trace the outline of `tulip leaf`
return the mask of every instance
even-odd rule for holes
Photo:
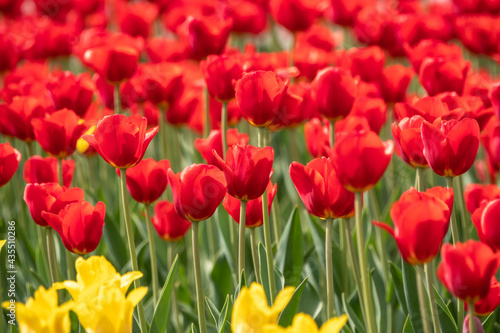
[[[403,282],[403,278],[401,270],[392,262],[389,262],[390,273],[392,278],[394,289],[396,293],[396,297],[403,310],[404,314],[408,314],[408,310],[405,299],[404,289]]]
[[[240,281],[236,288],[234,295],[234,301],[237,298],[242,288],[243,287],[247,287],[246,279],[245,270],[243,269],[240,276]]]
[[[410,323],[415,333],[419,333],[423,332],[423,324],[418,300],[417,291],[416,272],[414,267],[408,264],[402,260],[402,270],[403,278],[404,292],[406,300],[407,307],[409,312]]]
[[[229,295],[227,295],[226,298],[224,305],[220,313],[220,315],[216,324],[217,324],[217,329],[218,333],[224,333],[225,327],[228,317],[228,316],[231,311],[229,311],[230,303],[229,299]]]
[[[496,318],[495,313],[496,312],[493,312],[485,318],[482,322],[482,325],[485,332],[492,332],[493,326],[494,323]]]
[[[440,323],[441,329],[442,327],[443,332],[457,332],[458,328],[456,323],[450,311],[439,294],[435,287],[434,288],[435,298],[438,308],[438,315]]]
[[[193,322],[191,325],[191,332],[194,333],[198,333],[198,331],[195,324]]]
[[[348,320],[352,328],[356,331],[361,333],[365,333],[366,331],[365,327],[361,320],[358,317],[356,313],[352,307],[351,306],[350,302],[347,301],[344,292],[342,295],[342,303],[345,310],[347,312]]]
[[[217,321],[220,316],[220,313],[214,303],[207,297],[205,297],[205,301],[207,305],[207,308],[209,312],[212,317],[215,324],[217,324]]]
[[[282,235],[278,248],[276,258],[276,265],[283,273],[285,280],[285,285],[297,287],[300,284],[302,276],[303,256],[303,237],[298,207],[296,206],[292,212]]]
[[[308,278],[306,277],[299,285],[295,290],[289,302],[285,308],[284,308],[279,317],[278,324],[283,327],[286,327],[291,325],[294,317],[297,312],[299,305],[300,299]]]
[[[267,297],[268,304],[271,304],[270,299],[270,294],[269,279],[268,275],[266,250],[263,244],[259,242],[259,259],[261,270],[261,277],[262,285],[266,294],[266,299]],[[276,292],[278,293],[283,287],[284,283],[283,282],[283,275],[276,266],[274,266],[275,276],[274,274],[275,280]]]
[[[159,301],[156,305],[152,321],[151,327],[149,331],[150,333],[159,332],[164,332],[166,327],[169,316],[169,312],[171,303],[171,299],[173,292],[174,282],[177,270],[178,255],[176,255],[160,295]]]
[[[404,324],[403,328],[402,333],[413,333],[413,330],[410,322],[410,318],[409,315],[408,315]]]

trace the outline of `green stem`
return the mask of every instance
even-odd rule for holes
[[[246,227],[245,229],[246,217],[246,209],[247,203],[245,200],[241,200],[240,214],[239,227],[239,248],[238,252],[239,256],[238,261],[238,277],[241,277],[241,274],[245,267],[245,235]]]
[[[49,271],[52,284],[56,282],[58,282],[57,273],[56,261],[55,248],[53,232],[53,228],[49,227],[48,226],[46,234],[47,242],[47,250],[49,267]]]
[[[228,148],[227,143],[226,133],[227,129],[228,106],[228,105],[227,101],[222,103],[221,122],[221,129],[222,147],[222,151],[223,155],[222,157],[225,161],[226,152]]]
[[[48,258],[48,249],[46,232],[45,228],[37,226],[37,232],[39,241],[40,240],[41,244],[41,248],[43,264],[46,270],[47,275],[48,273],[48,278],[51,280],[52,278],[50,274],[50,266]],[[52,285],[55,281],[49,281]]]
[[[174,322],[176,333],[180,333],[182,332],[180,324],[179,312],[177,302],[175,286],[175,282],[172,289],[172,303]],[[174,259],[174,249],[175,243],[173,242],[169,242],[167,252],[167,259],[169,267],[171,267],[173,263]]]
[[[329,133],[330,145],[332,149],[333,149],[335,142],[335,131],[334,129],[335,121],[329,120],[329,125],[330,123],[329,129]]]
[[[199,222],[192,222],[192,244],[193,252],[194,270],[196,285],[196,294],[197,300],[198,316],[200,333],[207,333],[203,292],[201,272],[200,261],[198,232]]]
[[[417,266],[416,268],[417,272],[417,284],[418,298],[419,302],[422,321],[424,332],[425,333],[430,333],[431,331],[429,316],[427,308],[427,299],[425,295],[425,290],[423,280],[423,272],[421,267]]]
[[[362,222],[362,192],[355,192],[355,213],[358,255],[360,263],[360,274],[364,300],[364,304],[366,313],[367,333],[375,333],[376,329],[370,284],[370,277],[367,264],[367,260],[365,252],[365,245],[364,232]]]
[[[262,197],[263,213],[263,218],[264,238],[266,250],[266,254],[268,274],[270,294],[271,305],[273,305],[276,294],[276,289],[274,273],[274,263],[272,250],[271,235],[269,221],[268,207],[268,203],[267,188]],[[258,137],[259,147],[264,148],[266,145],[265,134],[265,128],[260,126],[258,133]]]
[[[115,114],[120,114],[121,112],[121,100],[119,84],[115,84],[114,87],[114,108]]]
[[[424,169],[420,167],[417,167],[416,170],[416,189],[421,192],[425,191],[425,187],[423,173]]]
[[[474,312],[474,302],[473,304],[472,302],[468,304],[469,326],[469,332],[472,333],[476,333],[476,326]]]
[[[453,244],[455,244],[460,241],[459,237],[457,224],[455,212],[455,206],[454,204],[451,213],[451,227]],[[453,178],[451,177],[446,177],[446,180],[447,188],[452,188],[453,190]]]
[[[150,205],[146,203],[145,208],[145,214],[148,236],[149,248],[150,252],[151,268],[152,279],[153,297],[154,303],[156,307],[159,297],[158,293],[159,289],[158,274],[157,262],[155,246],[154,235],[153,229],[150,217]]]
[[[375,235],[376,243],[378,250],[378,254],[382,263],[382,273],[385,284],[387,282],[388,278],[387,262],[388,262],[384,244],[384,240],[381,228],[375,228]],[[380,221],[381,219],[381,215],[376,196],[375,188],[372,188],[368,193],[369,198],[372,208],[373,216],[375,220]]]
[[[121,196],[126,233],[131,260],[132,267],[133,271],[139,271],[139,269],[136,254],[136,250],[134,242],[133,230],[132,225],[126,192],[126,172],[123,168],[121,171]],[[143,302],[141,301],[138,305],[139,325],[140,323],[141,331],[143,333],[147,333],[147,325],[145,317],[144,312]],[[136,289],[140,287],[140,282],[136,279],[134,282],[134,288]]]
[[[260,273],[260,266],[257,253],[256,234],[255,229],[257,228],[250,228],[250,233],[251,251],[256,279],[257,284],[262,284]]]
[[[333,227],[334,220],[331,217],[326,220],[326,227],[325,248],[326,270],[327,297],[327,318],[330,319],[335,316],[334,295],[333,269],[332,247]]]
[[[76,278],[75,273],[73,269],[75,266],[75,259],[73,255],[70,251],[66,250],[65,252],[67,271],[67,276],[68,280],[75,280]]]
[[[432,272],[432,267],[430,261],[429,263],[424,264],[424,268],[426,281],[428,290],[428,294],[430,303],[430,307],[433,324],[434,332],[439,333],[441,332],[439,319],[437,305],[435,300],[434,287]]]
[[[281,228],[281,221],[279,217],[279,203],[277,198],[274,199],[272,203],[271,212],[273,223],[273,231],[275,236],[275,240],[278,244],[280,240]]]
[[[462,234],[464,239],[467,240],[469,239],[469,230],[467,220],[468,216],[466,212],[464,199],[463,182],[462,176],[459,176],[457,180],[458,180],[457,185],[458,199],[459,207],[462,219],[461,218],[462,226]]]

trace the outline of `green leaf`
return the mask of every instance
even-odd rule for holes
[[[449,332],[453,333],[458,331],[457,325],[451,313],[438,292],[435,287],[434,290],[435,298],[438,308],[438,315],[441,327],[443,332]]]
[[[263,244],[259,242],[259,259],[261,270],[261,277],[262,285],[266,294],[266,299],[267,297],[268,304],[271,304],[270,300],[269,279],[268,273],[267,262],[266,250]],[[274,274],[275,280],[276,290],[277,294],[283,287],[283,276],[281,272],[276,266],[274,266],[275,276]]]
[[[155,309],[150,330],[149,329],[149,333],[164,332],[167,324],[173,291],[174,282],[177,270],[178,254],[175,258],[160,295],[160,297]]]
[[[287,327],[291,325],[294,317],[297,312],[299,305],[300,299],[308,278],[306,277],[295,290],[290,300],[290,301],[281,313],[278,320],[278,324],[283,327]]]
[[[393,262],[389,262],[390,273],[392,278],[394,289],[396,293],[396,296],[398,301],[401,306],[404,313],[406,316],[408,313],[408,309],[406,304],[406,300],[404,292],[403,279],[402,273],[401,271]]]
[[[302,278],[303,254],[303,237],[298,207],[296,206],[292,212],[282,235],[278,248],[276,258],[276,265],[283,273],[285,280],[285,285],[297,287],[300,283]]]
[[[217,321],[220,316],[220,313],[214,303],[207,297],[205,297],[205,301],[207,305],[207,308],[212,317],[213,320],[216,325],[217,323]]]
[[[236,299],[238,296],[242,288],[243,287],[247,287],[246,279],[245,274],[245,270],[243,269],[240,276],[240,282],[236,288],[234,295],[234,299]]]
[[[349,302],[346,299],[344,292],[342,295],[342,300],[343,306],[346,312],[347,312],[348,320],[352,328],[356,331],[361,333],[365,333],[366,331],[365,327],[361,320],[358,317],[356,313],[352,307],[351,307]]]
[[[423,325],[419,305],[417,293],[416,276],[416,272],[414,267],[408,264],[402,260],[402,268],[403,278],[404,292],[406,300],[406,304],[409,311],[409,316],[411,325],[415,333],[419,333],[423,332]]]
[[[402,333],[413,333],[413,330],[410,322],[410,318],[411,317],[407,316],[406,321],[405,321]]]
[[[228,310],[230,305],[229,296],[228,294],[226,297],[226,299],[224,305],[222,309],[219,317],[217,323],[217,329],[218,333],[224,333],[225,327],[230,311]]]

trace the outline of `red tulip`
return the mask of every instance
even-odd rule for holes
[[[488,95],[494,110],[495,114],[498,119],[500,119],[500,82],[495,82],[497,83],[492,84]]]
[[[320,70],[312,84],[312,96],[319,113],[331,121],[335,121],[346,117],[350,111],[354,102],[355,97],[357,93],[357,89],[355,81],[349,71],[342,68],[337,68],[330,67]]]
[[[453,119],[449,121],[443,120],[436,120],[433,125],[427,122],[423,122],[421,126],[421,132],[424,149],[424,155],[432,170],[437,174],[444,177],[453,177],[458,176],[468,171],[473,164],[479,147],[479,140],[480,130],[477,121],[470,119],[464,119],[459,121]]]
[[[470,240],[465,243],[456,242],[456,245],[446,244],[442,246],[441,253],[442,261],[437,270],[437,275],[439,279],[450,292],[456,297],[468,303],[475,303],[488,295],[489,290],[492,279],[496,273],[499,265],[498,255],[493,252],[486,244],[472,240]]]
[[[307,30],[321,13],[320,5],[322,5],[320,0],[270,0],[269,5],[270,13],[274,20],[292,32]]]
[[[168,169],[170,169],[170,162],[167,160],[156,161],[151,158],[146,159],[142,159],[138,164],[133,167],[126,169],[126,173],[127,187],[133,199],[144,204],[150,204],[157,200],[161,196],[168,186],[167,173]],[[122,172],[118,169],[117,169],[119,176]]]
[[[406,94],[407,89],[413,77],[414,73],[412,69],[399,64],[384,67],[378,82],[380,92],[386,103],[393,103],[402,102],[405,100]]]
[[[0,57],[0,72],[5,72],[14,69],[20,59],[20,49],[19,45],[16,45],[15,40],[15,33],[10,32],[6,31],[2,31],[0,34],[0,47],[3,51]],[[0,12],[3,3],[0,0]]]
[[[149,58],[152,63],[156,63],[173,61],[173,62],[187,59],[189,55],[188,52],[188,44],[184,41],[179,41],[175,39],[168,39],[162,36],[152,37],[147,40],[146,49]]]
[[[234,23],[232,29],[233,32],[238,33],[249,33],[257,35],[265,29],[267,24],[267,19],[265,3],[251,0],[230,0],[227,1],[229,8],[228,9],[232,18]]]
[[[155,215],[150,219],[157,232],[160,237],[166,241],[170,241],[171,242],[181,240],[187,232],[191,226],[190,222],[178,215],[173,204],[170,202],[165,200],[161,200],[156,203],[154,209]]]
[[[379,181],[390,162],[393,153],[394,143],[390,140],[383,142],[377,134],[371,131],[354,131],[344,135],[334,146],[334,155],[333,164],[340,182],[347,190],[354,192],[363,192],[369,190]]]
[[[176,212],[185,219],[192,222],[199,222],[205,220],[213,215],[218,206],[222,201],[227,190],[227,183],[223,172],[214,166],[201,164],[194,164],[187,167],[180,173],[176,175],[170,168],[168,172],[168,179],[171,186],[173,195]]]
[[[49,183],[53,182],[55,183],[59,182],[59,167],[57,159],[53,157],[43,157],[36,155],[26,160],[24,167],[23,176],[26,183]],[[75,167],[75,162],[71,159],[62,159],[63,179],[63,186],[70,187]]]
[[[358,13],[364,8],[376,4],[376,1],[372,0],[330,0],[333,8],[333,18],[334,22],[340,25],[352,26],[353,25]]]
[[[26,185],[24,195],[24,199],[29,209],[31,216],[36,224],[45,227],[48,225],[42,216],[42,212],[45,211],[56,214],[68,204],[83,200],[84,192],[79,188],[73,188],[69,189],[62,187],[57,183],[44,183],[40,184],[36,183],[31,183]]]
[[[305,166],[302,165],[297,162],[292,162],[289,170],[291,179],[296,189],[310,214],[317,216],[323,219],[330,218],[345,218],[354,216],[354,194],[346,190],[342,185],[338,178],[338,174],[335,172],[332,159],[323,157],[314,159]]]
[[[426,58],[422,63],[419,72],[419,79],[422,85],[427,92],[429,96],[433,96],[443,92],[455,92],[460,95],[462,95],[466,77],[470,67],[470,62],[463,60],[450,60],[442,58]]]
[[[480,319],[475,316],[474,315],[475,327],[475,333],[485,333],[484,329],[482,325],[483,325]],[[464,321],[463,320],[462,332],[465,333],[471,333],[470,328],[470,321],[469,323],[470,318],[469,315],[466,315]],[[467,305],[466,302],[465,305]]]
[[[397,125],[395,121],[392,125],[392,133],[398,154],[402,158],[404,162],[413,167],[420,167],[424,168],[429,166],[424,155],[424,146],[421,134],[421,126],[425,119],[418,115],[408,118],[403,118]]]
[[[241,79],[237,81],[235,89],[236,91],[236,97],[242,116],[252,125],[258,127],[264,127],[270,125],[275,118],[279,109],[283,102],[287,90],[288,82],[285,83],[272,72],[266,71],[254,71],[243,75]]]
[[[254,200],[263,195],[272,175],[273,171],[272,167],[274,159],[274,151],[272,147],[259,148],[249,145],[242,145],[236,144],[228,149],[225,162],[214,150],[214,155],[216,158],[219,166],[225,174],[227,185],[227,190],[230,195],[240,200],[247,201]]]
[[[498,47],[500,40],[500,19],[497,15],[493,15],[489,14],[464,15],[460,15],[455,18],[455,30],[457,36],[466,48],[475,53],[490,55],[498,53]]]
[[[386,120],[387,114],[387,106],[383,99],[377,98],[363,97],[359,97],[355,99],[348,117],[352,116],[356,116],[366,118],[368,122],[370,129],[375,132],[379,133]]]
[[[466,207],[470,214],[474,213],[480,206],[484,202],[488,202],[496,199],[500,199],[500,188],[493,184],[489,185],[473,184],[469,184],[465,189],[464,194],[463,192]]]
[[[262,196],[258,198],[247,202],[246,211],[245,226],[248,228],[253,228],[261,226],[263,224],[262,201]],[[227,193],[224,198],[223,205],[225,209],[234,220],[239,224],[240,220],[240,216],[241,202],[237,199]],[[268,210],[268,214],[270,215],[273,200],[277,192],[277,184],[273,185],[270,181],[267,186]]]
[[[101,46],[88,49],[84,54],[83,59],[84,63],[94,70],[108,82],[114,84],[118,84],[132,77],[137,68],[139,57],[139,53],[137,49],[132,46],[120,45],[113,45],[112,43],[105,46]]]
[[[217,166],[219,165],[216,158],[213,153],[214,149],[219,156],[223,154],[221,134],[221,130],[212,130],[209,135],[206,139],[196,138],[194,142],[194,145],[196,149],[207,163],[211,165]],[[240,144],[244,145],[248,143],[249,137],[247,134],[243,133],[240,134],[237,129],[229,129],[226,133],[227,139],[227,143],[228,147],[224,148],[226,149],[233,146],[233,145]]]
[[[500,304],[500,283],[494,277],[491,282],[489,291],[486,297],[482,298],[477,302],[475,303],[474,308],[474,314],[481,316],[487,316],[497,309]],[[468,305],[469,304],[465,304],[465,309],[467,312]]]
[[[221,127],[221,117],[222,103],[214,99],[213,97],[209,96],[210,102],[209,100],[210,106],[209,111],[211,130],[219,130]],[[236,126],[242,118],[239,107],[236,100],[234,98],[228,102],[227,109],[227,126],[229,127]],[[227,136],[227,130],[226,133]]]
[[[161,105],[164,103],[173,103],[177,93],[183,88],[182,79],[183,73],[181,67],[174,63],[162,62],[163,63],[149,64],[141,64],[132,78],[123,85],[122,94],[130,84],[129,92],[132,96],[129,98],[132,102],[136,102],[140,103],[142,98],[156,105]],[[136,93],[138,89],[140,92]]]
[[[77,141],[86,130],[86,125],[80,122],[79,118],[72,110],[62,109],[40,119],[36,118],[32,120],[32,124],[36,140],[37,140],[42,148],[50,155],[60,158],[65,158],[71,155],[75,151]]]
[[[208,91],[214,98],[220,101],[229,101],[235,97],[235,90],[234,85],[241,77],[243,73],[243,70],[237,55],[219,55],[221,56],[212,55],[207,58],[207,60],[200,63],[200,67],[206,82]]]
[[[351,133],[353,131],[371,131],[367,118],[353,115],[350,114],[345,118],[336,122],[334,126],[335,139],[337,142],[341,138],[347,134]],[[331,156],[331,149],[329,153]]]
[[[103,202],[98,202],[95,207],[86,201],[82,200],[68,205],[57,214],[49,212],[42,212],[42,216],[45,220],[60,236],[63,243],[68,250],[76,254],[81,255],[87,254],[95,250],[101,240],[105,217],[105,206]]]
[[[77,76],[68,71],[63,72],[56,72],[49,76],[47,84],[46,84],[54,103],[54,108],[57,110],[65,108],[72,110],[80,117],[84,117],[84,116],[92,101],[95,87],[88,73],[84,73]]]
[[[480,240],[484,243],[488,245],[494,250],[498,252],[500,249],[500,229],[498,223],[498,218],[500,211],[500,199],[496,199],[488,202],[483,201],[478,209],[476,209],[472,215],[472,221],[475,226]]]
[[[147,130],[147,119],[137,115],[128,117],[121,115],[113,115],[107,116],[98,122],[96,129],[93,135],[84,135],[82,138],[88,142],[99,154],[108,163],[116,168],[123,169],[133,167],[141,161],[149,144],[158,131],[158,127]]]
[[[448,230],[451,208],[447,205],[445,201],[453,200],[453,189],[437,188],[443,196],[432,195],[430,191],[423,192],[419,192],[413,188],[403,193],[400,199],[393,204],[390,212],[391,218],[394,224],[394,229],[384,223],[378,222],[373,222],[373,224],[384,229],[389,232],[396,242],[402,257],[405,261],[412,265],[418,265],[430,262],[439,252],[443,240]]]
[[[409,45],[405,45],[405,52],[412,65],[415,72],[419,73],[420,68],[423,61],[428,57],[433,58],[443,58],[452,61],[462,59],[462,49],[458,45],[452,44],[447,44],[441,41],[435,40],[433,39],[421,40],[417,45],[412,48]]]
[[[151,33],[152,26],[158,14],[158,8],[154,3],[140,2],[135,3],[118,3],[117,10],[117,20],[121,31],[134,37],[140,37],[147,39]]]
[[[310,121],[304,124],[304,135],[306,147],[308,151],[312,156],[314,158],[325,157],[329,157],[329,150],[331,146],[330,142],[329,133],[329,120],[324,119],[323,124],[320,119],[314,118]]]
[[[35,138],[31,121],[36,118],[43,118],[46,112],[46,110],[35,97],[27,96],[16,96],[9,105],[0,105],[0,132],[7,136],[14,137],[26,142],[32,142]]]
[[[313,102],[312,101],[310,85],[308,84],[302,83],[300,84],[296,84],[290,85],[287,91],[282,104],[275,119],[269,127],[270,131],[277,131],[286,128],[295,128],[301,124],[304,120],[309,119],[314,115],[316,110],[312,106]]]
[[[19,167],[19,163],[21,159],[21,155],[19,151],[11,146],[10,143],[0,144],[0,187],[4,186],[13,176]]]
[[[349,67],[353,76],[359,75],[363,81],[372,82],[376,81],[382,74],[385,62],[385,52],[378,46],[368,46],[370,47],[352,48],[348,50],[348,62],[351,62]]]

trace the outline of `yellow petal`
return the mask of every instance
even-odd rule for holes
[[[260,333],[265,324],[274,324],[270,319],[271,313],[270,309],[267,303],[266,297],[262,286],[255,283],[253,283],[250,288],[242,288],[239,295],[236,300],[233,308],[232,317],[232,321],[231,321],[233,332],[244,333]]]
[[[129,302],[135,307],[142,299],[147,293],[148,289],[147,287],[139,287],[139,288],[132,290],[128,295],[126,299]]]
[[[348,319],[347,314],[346,316],[345,314],[340,317],[332,318],[321,327],[320,333],[339,333],[346,323]]]
[[[303,313],[299,313],[294,317],[291,329],[290,329],[286,332],[293,333],[302,333],[300,332],[317,333],[318,331],[318,327],[316,323],[313,318],[309,315]]]
[[[282,327],[278,325],[265,325],[262,329],[261,333],[287,333],[288,331]]]
[[[0,240],[0,252],[2,248],[6,242],[6,240]]]
[[[291,287],[285,287],[284,289],[280,291],[276,298],[271,310],[272,314],[272,320],[277,322],[279,315],[289,302],[295,290],[295,288]]]
[[[125,274],[121,277],[120,283],[120,287],[121,291],[125,294],[129,287],[132,283],[133,281],[138,279],[142,277],[143,273],[139,271],[133,271]]]

